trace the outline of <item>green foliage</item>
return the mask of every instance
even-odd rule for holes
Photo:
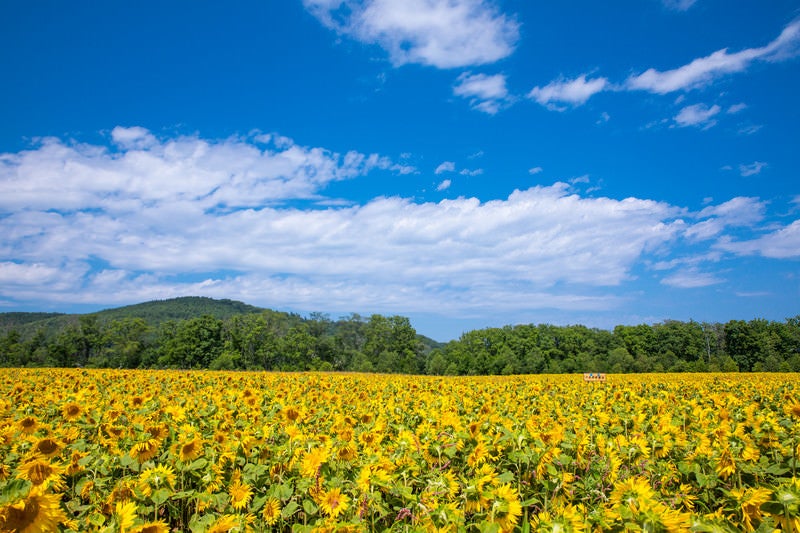
[[[347,371],[447,375],[462,375],[597,372],[635,372],[800,371],[800,316],[781,322],[761,320],[731,321],[724,324],[671,321],[650,325],[618,326],[610,331],[581,326],[523,325],[468,331],[457,340],[442,344],[417,334],[407,317],[374,315],[367,318],[354,314],[334,320],[322,313],[312,313],[307,319],[295,314],[263,309],[228,300],[192,297],[139,304],[87,315],[61,315],[46,313],[0,313],[0,347],[0,366],[80,366],[134,368],[157,367],[185,368]]]

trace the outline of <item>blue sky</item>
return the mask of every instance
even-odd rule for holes
[[[403,314],[420,332],[443,342],[473,328],[533,322],[609,327],[670,319],[708,321],[761,318],[780,320],[800,314],[800,3],[793,1],[642,0],[610,3],[583,1],[544,3],[515,0],[317,0],[269,2],[11,2],[0,5],[0,311],[52,310],[76,313],[183,295],[204,295],[299,312]]]

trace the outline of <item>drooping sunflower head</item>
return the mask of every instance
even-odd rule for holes
[[[510,484],[504,484],[497,487],[493,492],[493,500],[491,506],[490,515],[493,521],[497,523],[500,527],[501,531],[512,531],[521,517],[522,509],[517,492],[512,488]]]
[[[154,438],[150,438],[144,441],[136,443],[129,452],[131,457],[136,459],[140,464],[151,459],[157,455],[160,447],[160,440]]]
[[[39,422],[35,417],[31,416],[26,416],[19,421],[19,427],[22,432],[26,434],[31,434],[35,433],[39,426]]]
[[[47,458],[51,458],[59,454],[63,446],[55,439],[47,437],[38,440],[32,447],[32,452]]]
[[[177,445],[177,450],[179,458],[182,462],[192,461],[203,454],[203,441],[197,436],[181,440]]]
[[[6,531],[20,533],[34,533],[52,531],[56,531],[59,524],[67,522],[67,518],[60,506],[60,496],[56,494],[45,494],[34,488],[26,497],[13,503],[0,507],[0,531]]]
[[[61,476],[63,472],[63,468],[56,464],[51,463],[43,457],[35,456],[20,466],[18,477],[29,481],[36,487],[46,488],[51,487],[56,490],[60,490],[64,486],[64,482]]]

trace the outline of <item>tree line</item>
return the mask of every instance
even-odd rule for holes
[[[406,317],[375,315],[365,317],[355,314],[335,320],[317,312],[305,318],[298,315],[254,308],[258,310],[220,318],[209,314],[183,319],[169,319],[159,322],[128,315],[79,315],[68,321],[34,327],[7,326],[0,339],[0,366],[220,369],[299,371],[314,370],[449,375],[473,375],[596,372],[619,373],[648,372],[765,371],[800,371],[800,315],[781,322],[760,319],[722,323],[667,321],[651,325],[617,326],[612,331],[581,326],[523,325],[473,330],[444,345],[418,335]]]

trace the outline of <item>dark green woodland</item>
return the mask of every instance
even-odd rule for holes
[[[355,314],[334,319],[325,314],[313,313],[308,317],[251,306],[241,302],[200,297],[184,297],[117,308],[90,314],[26,313],[0,313],[0,366],[220,369],[299,371],[342,371],[458,375],[600,372],[612,373],[737,371],[800,372],[800,315],[781,322],[759,319],[721,323],[667,321],[650,325],[617,326],[612,331],[582,326],[522,325],[468,331],[456,340],[443,344],[417,334],[407,317],[375,315],[365,317]]]

